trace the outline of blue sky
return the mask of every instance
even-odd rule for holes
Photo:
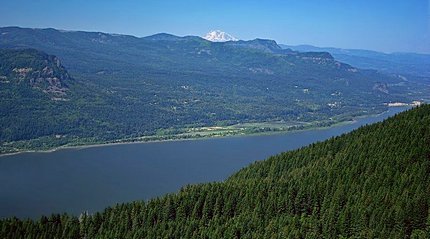
[[[389,52],[403,51],[425,53],[430,53],[430,0],[356,0],[352,1],[342,0],[262,0],[258,1],[230,0],[217,0],[213,1],[201,0],[139,0],[70,0],[66,1],[42,0],[2,0],[0,7],[0,26],[15,26],[41,28],[53,27],[58,29],[96,31],[144,36],[164,32],[180,35],[203,35],[210,30],[219,29],[227,32],[240,39],[269,38],[285,44],[309,44],[320,46],[367,49]]]

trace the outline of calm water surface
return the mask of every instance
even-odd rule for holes
[[[392,108],[387,112],[378,116],[359,119],[356,123],[325,129],[304,131],[285,134],[262,136],[248,136],[185,141],[132,144],[117,145],[76,149],[65,149],[49,153],[26,153],[0,157],[0,218],[15,216],[23,218],[27,217],[36,218],[44,214],[59,213],[66,212],[78,215],[82,211],[94,212],[116,203],[150,198],[177,191],[182,186],[188,184],[223,180],[239,169],[257,160],[262,160],[271,155],[303,146],[335,136],[352,130],[362,125],[380,121],[385,118],[406,109],[407,108]]]

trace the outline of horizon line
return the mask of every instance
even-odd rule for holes
[[[51,27],[26,27],[20,26],[14,25],[16,26],[10,25],[12,26],[0,26],[0,28],[17,28],[24,29],[43,30],[47,30],[51,29],[62,32],[76,32],[97,33],[101,33],[110,35],[115,36],[126,36],[138,38],[144,38],[154,36],[160,34],[166,34],[182,38],[185,37],[198,37],[207,40],[201,35],[178,35],[166,32],[160,32],[144,36],[139,36],[127,33],[119,33],[107,32],[96,30],[77,30],[63,29]],[[295,44],[279,43],[277,40],[268,38],[262,38],[258,37],[253,39],[244,39],[236,38],[239,40],[246,41],[250,41],[258,39],[268,40],[272,40],[276,42],[276,44],[280,45],[296,47],[301,46],[307,46],[319,48],[330,48],[342,50],[364,50],[369,51],[386,54],[405,54],[430,55],[430,52],[424,52],[402,51],[393,51],[389,52],[378,50],[373,49],[357,48],[351,47],[353,48],[347,48],[332,46],[320,46],[307,43]],[[207,32],[213,31],[212,29]],[[223,30],[218,30],[221,31]]]

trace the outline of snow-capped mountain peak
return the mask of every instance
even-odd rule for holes
[[[234,41],[238,41],[238,39],[229,34],[225,32],[223,32],[219,30],[213,30],[215,31],[211,31],[204,36],[203,38],[210,41],[215,42],[219,42]]]

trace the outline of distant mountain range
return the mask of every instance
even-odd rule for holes
[[[428,84],[421,78],[361,69],[337,60],[329,52],[301,52],[289,49],[284,49],[272,40],[258,39],[247,41],[212,42],[196,36],[180,37],[164,33],[140,38],[132,36],[96,32],[64,31],[53,29],[34,29],[14,27],[0,28],[0,47],[3,51],[0,76],[2,83],[0,90],[0,152],[11,152],[19,150],[49,148],[67,144],[81,144],[138,140],[147,135],[167,139],[173,137],[190,137],[188,133],[191,129],[207,126],[222,126],[249,123],[276,122],[291,125],[314,123],[320,125],[329,125],[359,115],[383,112],[388,102],[410,102],[414,100],[426,100],[430,94]],[[275,129],[263,126],[256,131],[269,131]],[[19,72],[26,74],[19,81]],[[36,50],[21,50],[30,48]]]
[[[430,78],[430,54],[404,53],[391,53],[389,54],[375,51],[355,49],[345,49],[329,47],[318,47],[310,45],[299,45],[295,46],[289,45],[281,45],[280,46],[285,49],[290,49],[301,52],[316,51],[321,51],[328,52],[333,55],[335,59],[355,66],[360,68],[371,69],[376,69],[383,72],[403,74],[406,76],[416,76]]]

